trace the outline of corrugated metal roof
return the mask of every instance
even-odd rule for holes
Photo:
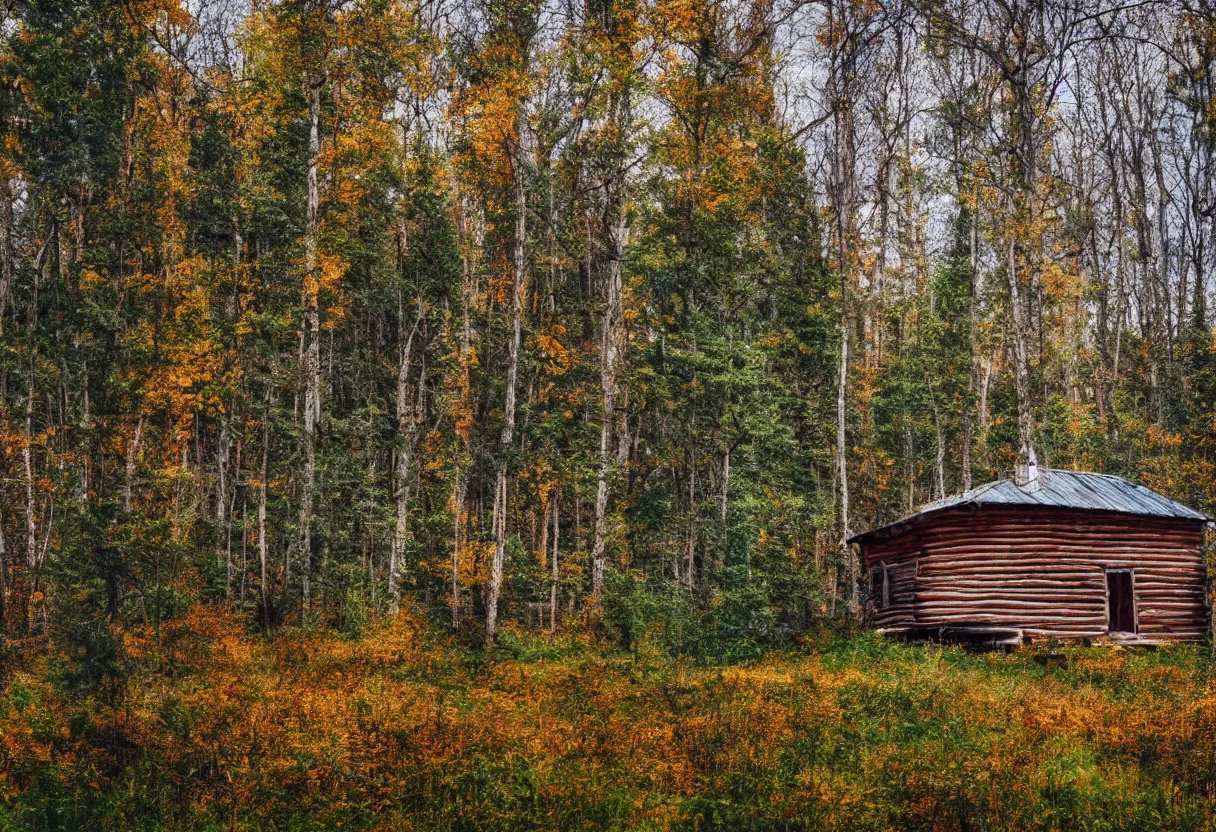
[[[926,515],[959,505],[1029,505],[1115,512],[1129,514],[1205,521],[1212,518],[1149,489],[1118,476],[1043,468],[1034,482],[1020,486],[1010,479],[988,483],[959,494],[933,502],[901,520],[853,536],[850,540],[855,541],[870,534],[914,521]]]

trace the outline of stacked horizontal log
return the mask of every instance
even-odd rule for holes
[[[1100,637],[1109,631],[1106,570],[1131,570],[1138,634],[1147,640],[1200,641],[1207,634],[1206,571],[1201,552],[1202,522],[1057,508],[984,506],[959,508],[927,516],[917,523],[861,541],[867,567],[887,565],[891,604],[873,609],[873,621],[881,627],[972,625],[1020,629],[1030,636],[1067,638]]]
[[[894,627],[908,625],[914,623],[914,602],[917,585],[916,566],[915,560],[890,560],[886,562],[887,602],[884,607],[881,598],[874,598],[873,620],[878,627]]]

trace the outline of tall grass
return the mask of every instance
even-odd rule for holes
[[[296,631],[268,641],[246,635],[236,620],[199,605],[154,638],[129,637],[122,648],[134,672],[121,689],[103,696],[66,685],[53,657],[7,661],[0,705],[0,829],[321,829],[966,830],[1177,830],[1211,827],[1216,816],[1216,707],[1209,654],[1196,648],[1132,653],[1109,647],[1066,648],[1064,665],[1045,667],[1030,653],[971,655],[955,649],[894,644],[871,635],[831,636],[724,667],[676,658],[639,636],[627,651],[599,644],[589,632],[551,638],[510,632],[491,658],[462,648],[410,615],[354,638]]]

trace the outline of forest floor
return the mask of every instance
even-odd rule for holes
[[[1065,649],[1063,666],[1044,667],[1030,651],[1003,655],[887,643],[871,635],[825,636],[752,663],[708,668],[640,648],[632,654],[600,647],[589,634],[538,636],[507,633],[492,659],[457,646],[436,628],[409,614],[353,640],[328,633],[286,632],[270,640],[246,633],[236,616],[199,605],[161,631],[125,639],[125,663],[137,669],[103,695],[72,688],[62,660],[6,658],[0,674],[0,829],[837,829],[858,830],[1211,829],[1216,817],[1216,689],[1207,648],[1132,652],[1109,646]]]

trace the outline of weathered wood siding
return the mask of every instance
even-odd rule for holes
[[[880,598],[872,598],[874,604],[871,614],[871,619],[875,626],[882,627],[904,626],[915,623],[915,602],[917,583],[917,562],[915,556],[905,557],[905,552],[899,552],[896,556],[890,557],[884,562],[888,584],[887,607],[882,607]]]
[[[1108,631],[1106,569],[1126,569],[1132,572],[1138,634],[1146,639],[1201,640],[1207,633],[1206,581],[1201,549],[1201,522],[1062,509],[1012,507],[946,510],[918,525],[861,543],[867,569],[884,563],[891,578],[890,606],[873,610],[872,621],[879,627],[909,626],[926,627],[972,624],[1023,629],[1030,636],[1075,638],[1104,636]]]

